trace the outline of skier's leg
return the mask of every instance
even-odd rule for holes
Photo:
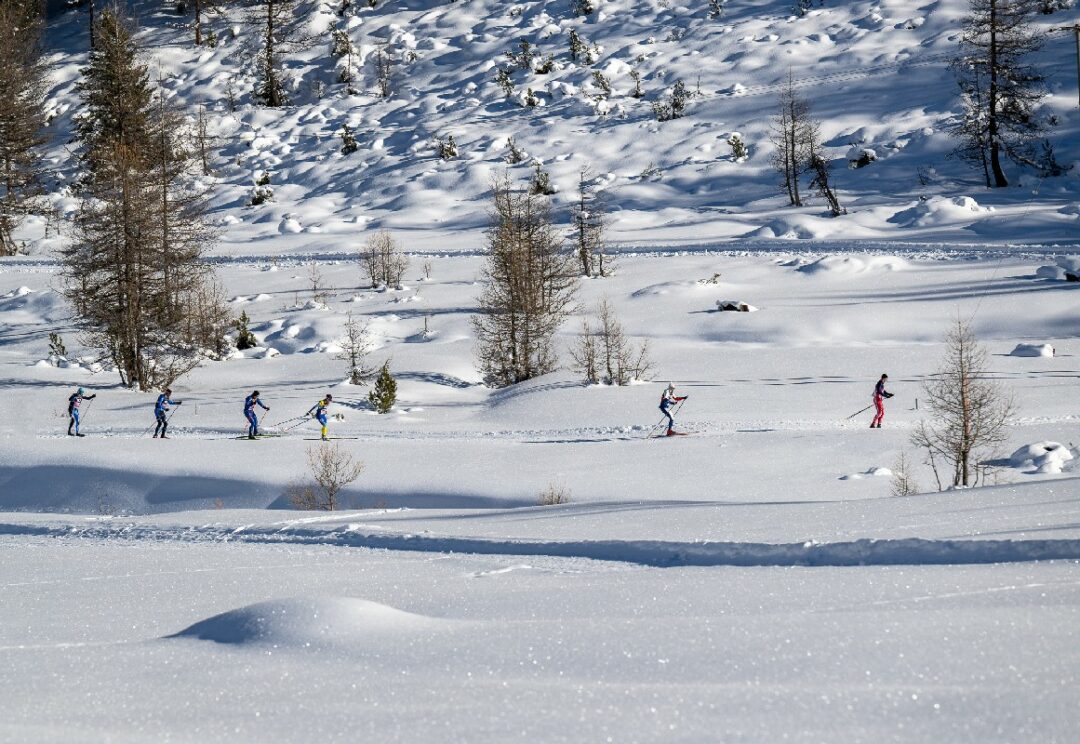
[[[325,441],[328,437],[328,423],[326,415],[318,415],[317,419],[321,425],[321,438]]]
[[[69,416],[69,423],[68,432],[67,432],[69,436],[74,436],[73,432],[73,428],[76,422],[75,416],[73,412]]]
[[[667,430],[669,433],[673,431],[674,425],[674,420],[670,412],[666,409],[662,409],[663,413],[667,417],[668,421],[668,426]]]
[[[871,428],[880,428],[880,424],[884,414],[883,401],[879,399],[874,400],[875,412],[875,417],[872,419]]]
[[[247,419],[249,423],[248,436],[254,438],[257,433],[257,417],[253,411],[247,414]]]
[[[76,437],[79,435],[80,421],[80,415],[78,409],[74,409],[72,412],[72,420],[74,427]]]
[[[163,411],[159,417],[159,423],[161,427],[161,438],[167,438],[166,434],[168,425],[168,420],[166,415]]]

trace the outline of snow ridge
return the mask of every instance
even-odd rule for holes
[[[1080,539],[1029,540],[996,540],[864,539],[831,543],[691,542],[649,540],[545,541],[509,539],[466,538],[407,534],[378,534],[363,532],[356,524],[330,530],[289,527],[285,528],[244,526],[237,528],[215,525],[170,528],[127,523],[56,527],[0,523],[0,535],[18,535],[42,537],[145,541],[228,542],[319,545],[399,551],[577,558],[659,567],[719,566],[824,567],[903,565],[952,565],[1006,563],[1051,560],[1080,560]]]

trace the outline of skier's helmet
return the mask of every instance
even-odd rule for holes
[[[85,390],[82,386],[77,389],[77,394],[81,396],[85,394]]]
[[[667,390],[669,391],[673,391],[675,390],[675,386],[673,382],[669,382],[667,386]]]
[[[166,387],[163,392],[167,395],[170,395],[172,392],[171,388]]]

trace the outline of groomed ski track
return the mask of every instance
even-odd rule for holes
[[[1045,560],[1080,560],[1080,539],[992,540],[866,539],[828,543],[695,542],[602,540],[586,541],[503,540],[408,534],[391,535],[365,532],[362,525],[347,525],[325,531],[297,526],[233,527],[218,525],[174,527],[143,525],[122,518],[109,522],[88,525],[38,526],[27,524],[0,524],[0,534],[65,539],[121,540],[130,541],[232,542],[319,545],[398,551],[577,558],[642,565],[651,567],[770,566],[840,567],[878,565],[928,565],[1008,563]]]

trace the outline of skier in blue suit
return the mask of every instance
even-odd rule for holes
[[[169,406],[174,405],[178,406],[182,404],[182,401],[172,401],[171,396],[172,392],[170,388],[166,388],[158,397],[155,406],[155,411],[156,425],[153,438],[158,438],[159,434],[161,439],[168,438],[166,434],[168,426],[168,415],[170,410]]]
[[[86,436],[79,432],[80,420],[80,406],[82,401],[95,399],[97,394],[89,395],[85,395],[85,388],[79,387],[76,392],[69,397],[68,413],[70,418],[69,422],[68,435],[80,437]],[[72,430],[74,427],[74,434]]]
[[[258,434],[258,419],[255,409],[256,405],[269,412],[269,407],[263,404],[259,398],[260,394],[258,390],[255,391],[245,399],[244,408],[244,414],[249,423],[248,438],[255,439]]]

